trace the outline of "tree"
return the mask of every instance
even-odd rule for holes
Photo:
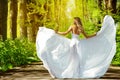
[[[13,40],[14,39],[17,37],[17,0],[9,0],[9,17],[10,31],[10,36]]]
[[[35,42],[35,37],[36,39],[35,35],[36,36],[35,32],[36,28],[35,21],[35,14],[28,14],[28,19],[30,22],[29,23],[31,24],[27,29],[28,36],[27,34],[28,38],[28,40],[32,42]]]
[[[98,6],[101,11],[102,9],[102,4],[103,0],[98,0]]]
[[[111,6],[111,11],[112,13],[116,13],[116,10],[117,0],[110,0]]]
[[[6,40],[7,38],[7,20],[8,6],[8,0],[0,0],[0,35],[2,36],[3,40]]]
[[[27,28],[25,24],[26,24],[27,20],[26,18],[27,18],[26,5],[26,0],[19,0],[18,3],[18,24],[20,28],[19,27],[20,31],[20,38],[24,38],[27,37]]]
[[[117,0],[105,0],[105,9],[108,10],[113,13],[116,13],[116,8]]]
[[[0,0],[0,38],[2,38],[2,4]]]
[[[45,2],[44,1],[42,2],[38,0],[35,1],[31,0],[28,2],[27,3],[27,12],[28,10],[27,15],[27,19],[28,23],[27,30],[27,36],[29,41],[34,42],[35,42],[36,37],[38,29],[39,26],[43,26],[44,20],[45,22],[44,16],[45,18],[44,5]]]

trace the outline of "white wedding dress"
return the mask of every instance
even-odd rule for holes
[[[114,23],[114,21],[112,17],[108,15],[106,15],[103,22],[101,29],[97,33],[97,35],[91,38],[85,39],[78,39],[78,35],[74,34],[72,34],[72,39],[69,39],[55,33],[54,30],[43,27],[40,27],[37,35],[36,42],[37,54],[41,61],[42,59],[44,66],[49,72],[52,77],[61,78],[98,78],[104,75],[108,68],[116,51],[116,39],[115,41],[116,33],[116,27]]]

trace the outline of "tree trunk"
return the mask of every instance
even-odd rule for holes
[[[18,22],[20,29],[20,38],[24,38],[27,37],[27,28],[25,24],[27,20],[26,17],[27,19],[26,6],[26,0],[19,0],[18,7],[18,13],[19,11],[18,16]]]
[[[110,2],[111,6],[110,4],[111,12],[115,14],[116,12],[116,8],[117,0],[110,0]]]
[[[0,0],[0,38],[2,38],[2,4]]]
[[[32,42],[36,42],[35,41],[36,36],[34,37],[35,32],[34,34],[35,26],[36,26],[35,23],[35,19],[34,14],[29,14],[28,16],[28,20],[30,20],[29,24],[30,22],[31,25],[27,28],[28,40]]]
[[[1,35],[3,40],[6,40],[7,38],[7,20],[8,6],[8,0],[0,0],[0,35]]]
[[[10,25],[10,38],[15,39],[17,36],[17,0],[10,0],[9,4],[11,5],[9,5],[10,9],[10,14],[9,19],[10,17],[9,21]]]
[[[102,12],[100,12],[102,15],[103,10],[103,5],[102,7],[103,1],[104,0],[98,0],[98,7]],[[101,24],[101,18],[97,20],[97,25],[96,25],[99,29],[100,25],[98,24]],[[106,7],[107,9],[107,4]],[[107,2],[106,1],[106,3],[107,3]]]
[[[84,13],[85,15],[84,10],[84,0],[82,0],[82,15],[84,20]]]
[[[101,11],[102,9],[102,4],[103,0],[98,0],[98,6]]]
[[[116,13],[116,8],[117,0],[105,0],[105,8],[106,10],[110,10],[110,12],[115,13]]]
[[[28,40],[31,42],[33,42],[33,33],[32,28],[33,30],[32,26],[30,26],[27,28]]]
[[[60,0],[56,1],[58,0],[54,0],[54,10],[55,18],[56,26],[56,30],[59,30],[60,28],[60,21],[59,23],[60,18],[59,13],[60,15],[60,4],[59,6],[60,2],[59,4]],[[62,26],[62,28],[63,28],[63,27]]]
[[[109,0],[105,0],[105,10],[108,10],[109,8]]]

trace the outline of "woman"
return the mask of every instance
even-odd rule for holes
[[[106,15],[103,21],[102,27],[101,27],[100,31],[95,34],[91,36],[87,36],[83,28],[82,29],[82,24],[79,18],[77,17],[74,18],[74,25],[73,25],[65,32],[55,32],[54,30],[43,27],[39,29],[36,40],[37,56],[41,59],[43,63],[45,68],[49,71],[50,75],[54,78],[54,77],[59,78],[98,78],[103,76],[107,70],[116,51],[116,40],[115,42],[116,29],[113,18],[111,16],[107,15]],[[71,32],[72,32],[72,39],[69,39],[59,35],[60,34],[64,35],[70,32]],[[87,39],[83,39],[79,40],[78,37],[78,35],[82,32]]]
[[[71,26],[69,28],[66,32],[57,32],[56,30],[56,33],[63,35],[65,35],[69,33],[70,32],[74,33],[72,34],[80,35],[80,33],[84,33],[82,34],[87,38],[89,38],[95,36],[97,34],[95,34],[91,36],[87,36],[87,35],[84,30],[82,26],[82,23],[79,17],[74,17],[74,24]]]

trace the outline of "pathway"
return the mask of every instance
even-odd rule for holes
[[[0,72],[0,80],[42,80],[40,79],[45,80],[47,79],[48,80],[53,80],[50,76],[48,72],[43,66],[41,62],[37,62],[27,65],[19,67],[15,67],[15,68],[4,73]],[[110,66],[109,70],[107,72],[102,78],[96,80],[102,80],[100,79],[105,80],[107,79],[108,80],[108,79],[112,80],[110,79],[115,80],[120,80],[120,67]],[[92,79],[79,79],[82,80],[94,80]],[[70,79],[68,80],[73,80],[74,79]],[[69,79],[65,79],[67,80]]]

